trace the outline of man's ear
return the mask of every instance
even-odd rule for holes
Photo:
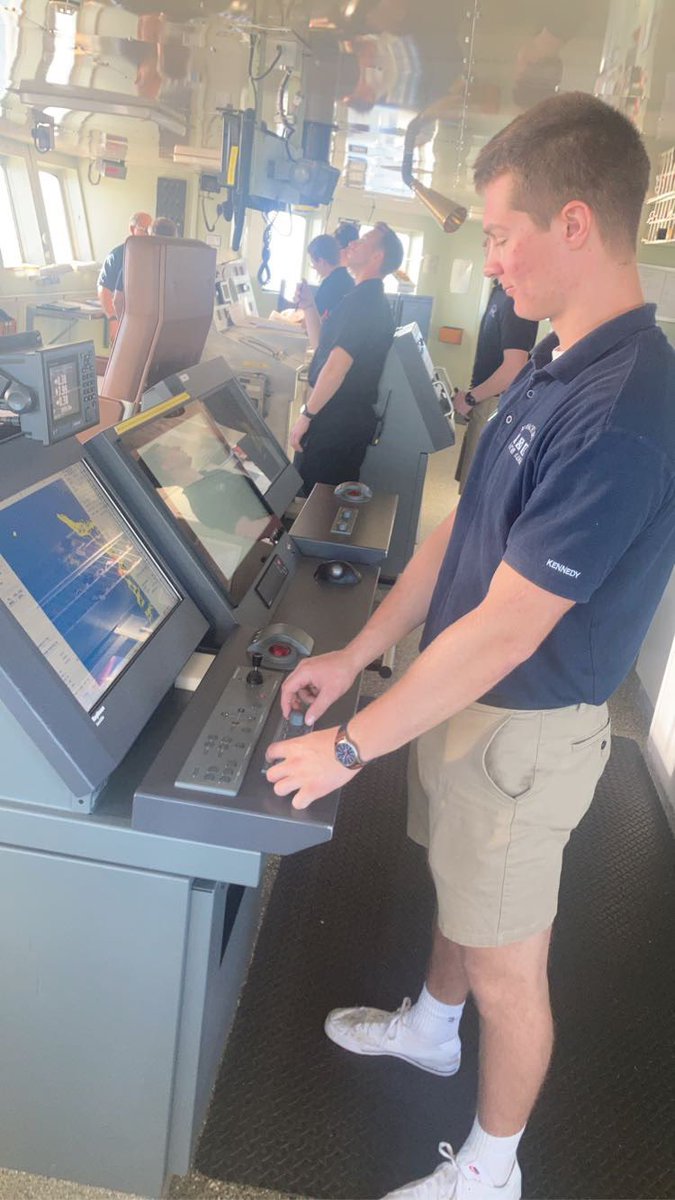
[[[589,205],[582,201],[574,200],[568,202],[561,210],[559,216],[565,239],[570,248],[574,249],[581,248],[587,241],[595,222],[595,218],[592,210]]]

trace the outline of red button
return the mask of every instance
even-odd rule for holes
[[[287,644],[279,643],[275,643],[268,646],[268,651],[271,656],[280,658],[289,656],[291,653],[291,649]]]

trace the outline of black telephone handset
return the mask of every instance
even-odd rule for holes
[[[268,625],[258,631],[247,647],[249,654],[262,655],[262,668],[286,671],[293,670],[301,658],[311,655],[314,645],[314,640],[308,633],[296,626],[281,622]]]

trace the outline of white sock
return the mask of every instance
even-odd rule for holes
[[[457,1005],[449,1005],[436,1000],[428,990],[425,984],[415,1005],[411,1008],[407,1023],[420,1036],[433,1043],[438,1044],[451,1040],[458,1036],[458,1029],[465,1003]]]
[[[484,1131],[476,1117],[468,1138],[458,1153],[458,1161],[466,1173],[494,1187],[502,1187],[507,1181],[515,1164],[517,1149],[525,1127],[514,1135],[506,1137],[493,1136]]]

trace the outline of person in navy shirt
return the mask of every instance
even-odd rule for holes
[[[483,435],[459,506],[424,543],[361,633],[340,652],[304,661],[283,685],[283,712],[302,699],[309,703],[305,721],[316,721],[382,651],[424,622],[420,656],[394,685],[339,730],[329,728],[269,748],[268,780],[299,809],[346,783],[367,762],[409,742],[409,834],[427,848],[439,911],[426,981],[414,1006],[407,1000],[396,1013],[366,1008],[337,1009],[326,1018],[327,1036],[352,1053],[394,1055],[436,1075],[453,1076],[462,1056],[458,1028],[466,995],[471,991],[480,1016],[481,1048],[477,1115],[467,1140],[456,1155],[442,1142],[442,1162],[433,1175],[390,1193],[400,1200],[520,1200],[522,1183],[516,1150],[547,1070],[554,1041],[546,965],[565,843],[587,810],[610,751],[607,699],[630,669],[673,568],[675,557],[675,356],[641,291],[634,249],[650,174],[648,156],[632,122],[590,94],[568,93],[546,99],[511,122],[479,151],[474,180],[484,202],[485,273],[498,279],[523,320],[551,320],[552,329],[507,391]]]
[[[465,431],[455,477],[463,490],[475,453],[479,438],[487,422],[496,410],[499,395],[510,385],[525,365],[536,340],[538,323],[521,318],[514,311],[513,298],[506,295],[498,279],[495,278],[486,308],[480,323],[470,389],[466,391],[458,390],[452,395],[455,411],[468,420],[468,427]]]

